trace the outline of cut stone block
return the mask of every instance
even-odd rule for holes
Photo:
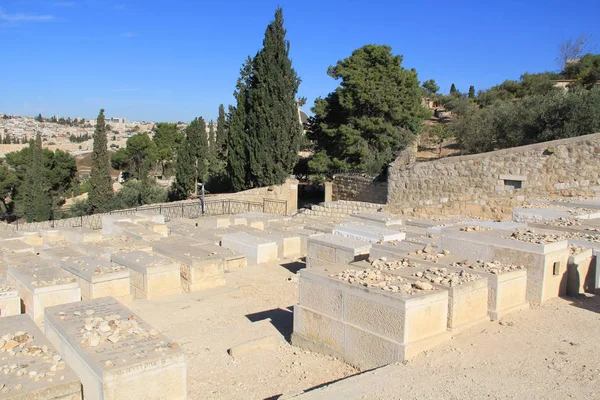
[[[102,215],[102,235],[112,235],[119,232],[115,232],[115,223],[120,222],[131,222],[131,216],[124,214],[116,214],[112,215]]]
[[[412,295],[386,292],[379,289],[367,288],[349,284],[319,272],[300,270],[299,303],[294,309],[294,320],[292,343],[298,346],[334,355],[361,369],[369,369],[392,363],[405,361],[449,338],[449,332],[446,328],[448,308],[448,292],[444,290],[435,290],[417,293]]]
[[[222,246],[244,254],[246,255],[246,258],[249,265],[254,265],[273,261],[277,259],[278,255],[278,248],[276,243],[274,240],[255,237],[244,234],[231,234],[223,237],[221,241]]]
[[[231,217],[227,216],[211,216],[207,217],[204,217],[193,220],[196,222],[196,226],[201,227],[213,229],[228,228],[232,224]]]
[[[139,211],[134,215],[147,221],[156,223],[161,224],[165,224],[165,219],[164,215],[158,213],[147,211]]]
[[[568,261],[567,284],[567,295],[572,296],[585,293],[594,293],[596,288],[595,285],[595,281],[597,272],[596,267],[596,260],[593,254],[593,249],[584,249],[581,253],[570,256]]]
[[[137,250],[144,251],[152,251],[152,243],[150,242],[139,241],[131,238],[123,237],[115,237],[105,241],[96,243],[79,244],[74,246],[75,249],[89,256],[98,257],[110,261],[112,254],[117,252]]]
[[[60,261],[60,267],[77,279],[81,288],[81,295],[84,300],[110,296],[126,301],[132,299],[130,287],[130,274],[128,269],[122,266],[116,265],[102,258],[88,256],[81,258],[65,260]]]
[[[406,257],[409,253],[413,253],[417,251],[423,249],[423,245],[409,242],[405,241],[397,241],[393,242],[379,243],[374,243],[370,251],[370,259],[377,260],[383,257],[390,259],[402,259]]]
[[[100,230],[93,230],[89,228],[62,228],[61,231],[63,235],[65,241],[72,243],[90,243],[99,242],[104,239]]]
[[[0,317],[6,317],[21,314],[21,301],[17,290],[14,286],[9,284],[4,278],[5,277],[0,276]]]
[[[442,229],[440,240],[440,248],[447,250],[452,254],[462,256],[470,260],[493,261],[498,261],[505,264],[522,265],[527,268],[527,301],[540,304],[552,298],[566,294],[567,280],[566,272],[569,255],[568,242],[564,241],[544,244],[531,243],[508,239],[493,234],[493,231],[475,232],[461,232],[454,228]]]
[[[351,262],[367,259],[372,245],[370,243],[355,239],[343,237],[338,235],[324,234],[308,238],[307,247],[307,267],[309,267],[308,261],[312,259],[332,263],[343,264],[347,264]]]
[[[59,242],[64,240],[63,234],[62,233],[60,229],[41,229],[39,232],[41,236],[43,244]]]
[[[402,227],[403,223],[401,217],[397,215],[386,213],[381,213],[377,212],[373,213],[363,212],[365,213],[358,213],[350,215],[350,221],[355,221],[360,223],[372,225],[385,228],[398,229]]]
[[[281,259],[284,258],[293,258],[301,256],[301,240],[300,235],[291,232],[267,229],[266,231],[259,231],[249,232],[248,235],[276,242],[278,250],[277,257]]]
[[[2,355],[5,372],[0,377],[0,386],[4,387],[0,394],[0,399],[29,400],[81,400],[82,396],[81,383],[74,371],[64,361],[53,346],[28,316],[24,315],[5,317],[0,325],[0,336],[10,336],[8,343],[24,344],[17,352],[3,349]]]
[[[14,240],[10,239],[8,240],[2,240],[0,243],[0,250],[4,255],[8,255],[18,253],[34,253],[34,249],[33,245],[28,244],[22,240]]]
[[[333,233],[345,237],[352,238],[373,243],[404,240],[406,236],[404,232],[400,232],[377,226],[351,222],[343,225],[336,226]]]
[[[483,322],[489,322],[490,318],[488,314],[488,279],[482,275],[476,275],[481,278],[474,281],[456,284],[451,286],[433,283],[431,284],[438,289],[448,291],[448,306],[447,325],[450,330],[455,331],[461,331]],[[424,280],[415,276],[419,272],[423,273],[426,270],[432,268],[429,264],[425,266],[399,270],[396,274],[419,281]],[[433,268],[445,268],[450,272],[460,272],[459,268],[442,267],[437,265]]]
[[[189,292],[198,291],[225,285],[224,270],[224,262],[222,256],[211,251],[203,249],[200,243],[183,243],[175,237],[171,237],[155,242],[153,246],[153,251],[176,261],[180,263],[180,272],[182,279],[181,283],[184,291]]]
[[[28,244],[34,246],[40,246],[44,243],[42,237],[39,232],[35,231],[32,232],[23,232],[23,240]]]
[[[210,243],[205,244],[199,244],[198,247],[210,254],[222,257],[224,264],[224,268],[226,271],[230,271],[246,267],[247,263],[245,254],[243,254],[227,248]]]
[[[113,298],[107,297],[47,309],[45,328],[46,335],[68,364],[75,370],[83,385],[86,400],[159,399],[183,400],[187,398],[187,368],[184,353],[178,345],[159,333],[127,308]]]
[[[169,236],[170,231],[167,225],[163,223],[159,223],[151,221],[140,221],[135,223],[137,224],[135,225],[139,225],[151,231],[159,234],[163,237],[165,237]]]
[[[127,267],[130,271],[131,289],[134,299],[149,299],[181,293],[180,270],[180,263],[158,254],[139,251],[117,253],[112,255],[112,261],[117,264]]]
[[[22,302],[22,309],[23,313],[28,315],[39,326],[43,325],[44,309],[51,306],[68,303],[77,302],[81,301],[81,290],[77,281],[72,275],[60,269],[56,263],[49,263],[45,261],[35,265],[25,266],[17,268],[9,267],[7,274],[7,280],[9,284],[14,286],[19,294]]]
[[[113,228],[113,235],[118,235],[131,238],[137,240],[143,241],[154,240],[160,239],[163,235],[141,225],[138,225],[131,222],[126,222],[120,221],[114,223]]]
[[[75,258],[85,257],[86,254],[79,251],[72,247],[60,246],[61,247],[46,248],[40,249],[40,257],[44,259],[51,260],[60,261]]]

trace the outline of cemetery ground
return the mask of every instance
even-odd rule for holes
[[[600,331],[600,297],[588,294],[575,298],[553,298],[541,306],[532,304],[529,309],[514,312],[498,321],[479,324],[407,362],[390,365],[305,394],[302,399],[460,399],[469,398],[512,399],[589,399],[598,398],[597,386],[600,382],[600,345],[595,334]],[[190,399],[275,399],[282,395],[290,396],[358,373],[355,369],[332,357],[305,350],[289,345],[289,336],[292,331],[292,314],[290,309],[298,300],[297,269],[304,265],[296,259],[279,261],[252,266],[226,273],[227,285],[221,288],[172,296],[155,300],[137,300],[127,305],[158,330],[182,346],[188,360],[188,391]],[[264,338],[283,335],[286,341],[276,342]],[[229,355],[227,351],[232,348],[240,348],[239,354]]]

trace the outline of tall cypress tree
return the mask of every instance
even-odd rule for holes
[[[475,98],[475,89],[473,85],[472,84],[469,88],[468,94],[468,98],[473,99]]]
[[[107,146],[107,131],[104,114],[104,109],[101,109],[96,122],[96,127],[93,136],[93,144],[91,172],[89,184],[88,201],[91,210],[97,212],[101,212],[110,210],[112,204],[113,190],[109,167],[109,156]]]
[[[244,190],[247,186],[247,180],[246,176],[247,172],[248,153],[247,120],[248,98],[248,92],[251,81],[253,66],[252,60],[249,56],[240,71],[240,76],[238,79],[234,96],[236,99],[236,107],[230,105],[227,124],[229,131],[228,139],[226,143],[227,147],[227,172],[230,179],[232,190],[237,191]]]
[[[194,189],[194,174],[195,166],[190,153],[187,136],[178,148],[175,173],[176,181],[176,185],[180,198],[186,198]]]
[[[24,209],[26,216],[28,222],[49,220],[51,216],[51,200],[48,194],[48,188],[44,173],[44,157],[42,147],[42,142],[40,134],[38,133],[35,142],[32,138],[29,142],[29,155],[30,161],[27,167],[25,178],[25,186],[26,190],[24,198]]]
[[[208,144],[206,128],[206,124],[203,117],[195,118],[185,129],[186,137],[179,150],[176,171],[176,176],[178,189],[186,196],[192,193],[197,195],[197,182],[203,182],[207,179],[208,167]]]
[[[214,152],[216,144],[215,135],[215,130],[214,123],[211,119],[208,126],[209,131],[208,138],[208,145],[211,150],[211,152]]]
[[[450,94],[452,95],[458,92],[457,91],[457,90],[454,83],[452,83],[451,86],[450,90]]]
[[[285,39],[286,31],[283,26],[283,9],[277,8],[274,20],[267,27],[262,49],[256,56],[253,62],[253,68],[250,88],[248,92],[248,107],[247,120],[249,167],[247,175],[249,186],[263,186],[282,183],[291,172],[298,159],[298,153],[302,132],[302,128],[298,119],[296,97],[300,82],[289,57],[289,42]]]
[[[227,128],[227,123],[224,106],[223,104],[220,104],[218,113],[217,126],[215,134],[215,143],[217,158],[220,160],[225,160],[226,156],[228,135]]]

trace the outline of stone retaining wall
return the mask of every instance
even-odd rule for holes
[[[391,166],[389,171],[387,200],[389,208],[395,212],[409,207],[451,207],[452,202],[482,206],[500,201],[519,202],[531,197],[600,196],[600,133],[580,137],[547,142],[475,155],[452,157],[428,162],[416,163],[413,155],[401,154]]]
[[[333,180],[333,190],[332,201],[343,200],[356,201],[382,204],[386,204],[388,193],[387,186],[387,182],[379,182],[368,176],[358,175],[336,175]]]

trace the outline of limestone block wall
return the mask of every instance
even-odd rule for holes
[[[336,175],[333,180],[332,191],[332,201],[344,200],[365,202],[372,203],[385,204],[388,196],[387,182],[379,182],[368,176],[358,175]]]
[[[600,133],[580,137],[547,142],[475,155],[453,157],[427,162],[415,163],[413,158],[402,154],[391,166],[389,171],[387,200],[390,210],[398,210],[408,207],[446,205],[453,202],[467,202],[483,205],[490,201],[511,200],[521,201],[529,197],[542,196],[547,197],[570,196],[600,196]]]

